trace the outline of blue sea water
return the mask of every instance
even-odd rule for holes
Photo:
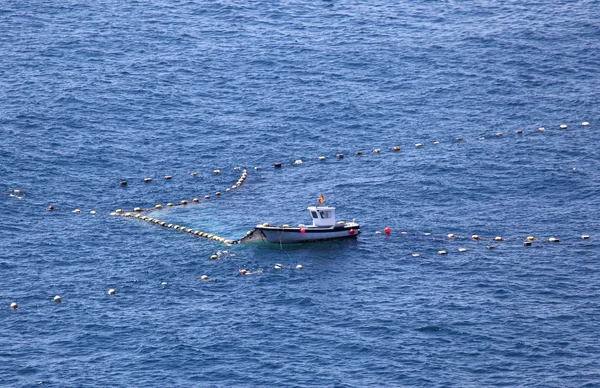
[[[28,2],[9,0],[0,4],[0,147],[0,386],[268,386],[331,387],[404,386],[600,386],[600,228],[598,221],[600,178],[600,1],[582,1],[270,1],[60,1]],[[232,239],[240,238],[257,223],[308,223],[307,209],[321,192],[343,220],[357,219],[363,232],[356,240],[289,246],[246,244],[229,246],[108,213],[118,208],[148,207],[200,197],[199,203],[151,212],[152,217]],[[237,166],[248,170],[248,178],[240,188],[225,192],[240,176]],[[537,238],[531,247],[522,246],[528,234]],[[392,234],[376,234],[388,225]],[[471,240],[473,233],[489,239]]]

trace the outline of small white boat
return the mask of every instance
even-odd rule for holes
[[[336,222],[335,215],[335,207],[325,206],[311,206],[307,208],[311,215],[313,221],[312,225],[306,226],[301,224],[296,227],[292,227],[288,225],[276,226],[272,226],[268,224],[257,225],[254,230],[247,236],[243,238],[240,242],[262,239],[272,243],[280,243],[285,244],[310,242],[343,238],[356,238],[360,233],[360,225],[354,221],[346,223],[342,221]]]

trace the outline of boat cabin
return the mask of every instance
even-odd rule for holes
[[[335,207],[321,206],[311,206],[307,208],[309,211],[313,220],[313,227],[330,227],[335,225]]]

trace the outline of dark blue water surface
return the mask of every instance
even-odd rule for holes
[[[379,386],[600,386],[600,151],[600,1],[271,1],[6,1],[0,7],[0,386],[247,386],[356,387]],[[230,246],[109,213],[118,208],[148,207],[200,197],[199,203],[152,212],[149,216],[231,239],[240,238],[257,223],[309,223],[307,208],[322,193],[343,220],[357,219],[363,232],[357,240],[294,246],[244,244]],[[248,169],[248,178],[240,188],[225,192],[242,174],[234,168]],[[522,246],[527,235],[537,237],[531,247]],[[389,225],[391,235],[377,233]],[[241,277],[240,268],[255,274]]]

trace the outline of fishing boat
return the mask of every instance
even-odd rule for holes
[[[239,242],[263,239],[271,243],[285,244],[294,243],[301,243],[344,238],[356,238],[360,233],[360,228],[359,224],[353,221],[348,223],[342,221],[336,222],[335,213],[335,207],[317,205],[308,207],[312,220],[312,225],[306,225],[300,224],[294,227],[288,225],[276,226],[272,226],[268,224],[257,225],[254,230],[248,233],[248,235]]]

